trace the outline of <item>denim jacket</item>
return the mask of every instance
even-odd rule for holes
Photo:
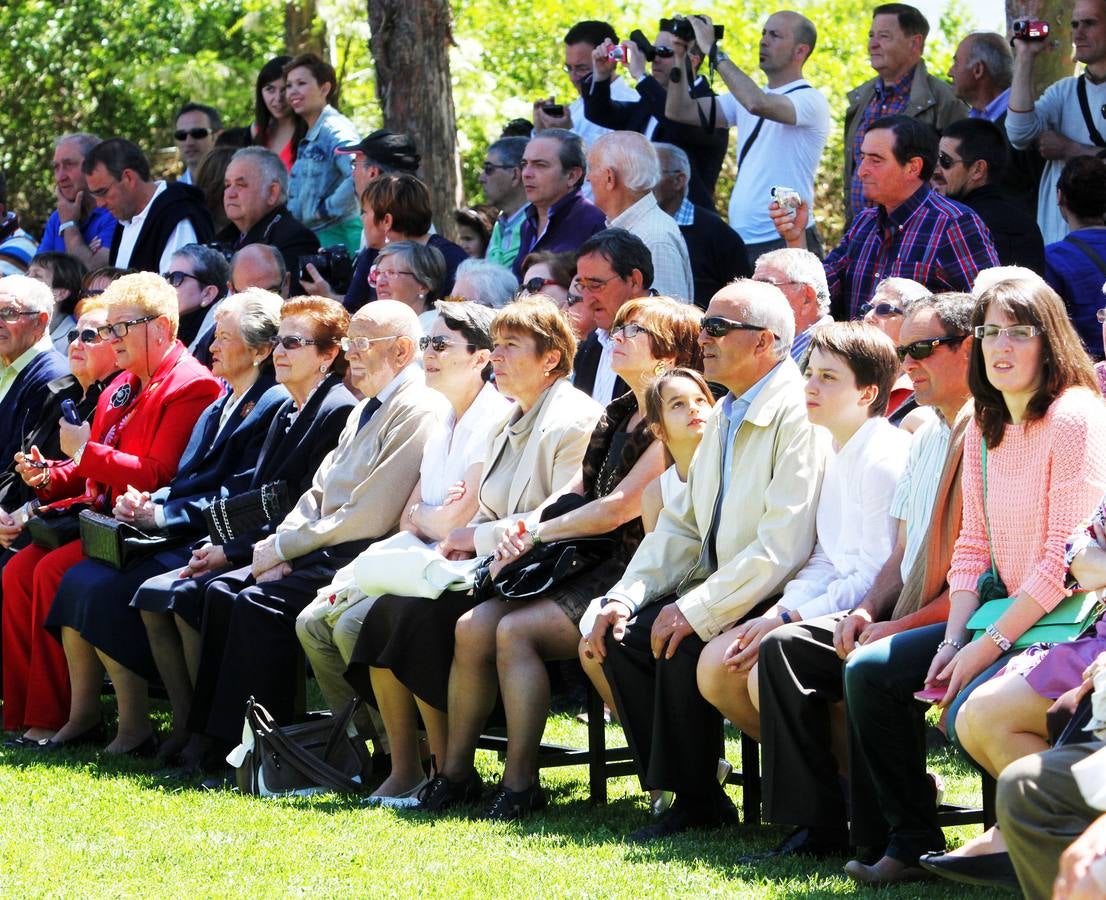
[[[328,105],[300,143],[296,160],[290,174],[287,205],[293,216],[309,228],[316,231],[358,215],[358,203],[351,175],[353,157],[348,154],[335,154],[335,148],[359,142],[360,136],[351,121]]]

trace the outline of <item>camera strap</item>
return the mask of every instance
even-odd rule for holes
[[[741,149],[737,161],[739,169],[759,134],[765,122],[765,118],[761,117],[757,121]],[[785,95],[790,94],[800,90],[811,88],[810,84],[801,84],[782,93]]]
[[[1063,240],[1079,249],[1097,267],[1104,277],[1106,277],[1106,260],[1090,246],[1082,240],[1068,233]]]
[[[1086,75],[1080,75],[1077,81],[1077,96],[1086,127],[1093,143],[1099,147],[1106,147],[1106,142],[1093,121],[1087,96],[1086,81]]]

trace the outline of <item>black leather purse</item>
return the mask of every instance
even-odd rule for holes
[[[212,543],[222,545],[244,534],[261,528],[271,522],[283,520],[291,508],[286,481],[275,481],[233,497],[215,500],[203,511]]]
[[[86,557],[103,562],[119,570],[125,570],[178,542],[163,535],[149,535],[131,525],[90,510],[83,510],[79,517],[79,526],[82,549]]]
[[[79,516],[82,510],[88,510],[88,505],[81,504],[63,509],[55,509],[48,507],[43,507],[26,521],[26,529],[31,541],[35,545],[48,550],[53,550],[78,539],[80,535]]]

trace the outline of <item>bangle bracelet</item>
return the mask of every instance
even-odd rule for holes
[[[1034,107],[1031,106],[1029,109],[1016,109],[1012,107],[1008,106],[1007,111],[1021,114],[1025,114],[1034,112]]]
[[[936,652],[940,652],[945,647],[949,646],[953,647],[958,651],[962,650],[963,648],[961,643],[953,640],[942,639],[937,646]]]

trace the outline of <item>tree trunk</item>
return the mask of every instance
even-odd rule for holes
[[[313,52],[325,59],[327,55],[326,28],[324,21],[318,17],[316,0],[289,0],[285,4],[285,51],[288,55],[297,56],[304,53]]]
[[[1050,27],[1048,41],[1051,49],[1038,55],[1033,68],[1035,94],[1038,98],[1049,85],[1073,74],[1073,62],[1070,21],[1071,13],[1071,3],[1064,0],[1006,0],[1007,32],[1012,33],[1012,23],[1015,19],[1028,18],[1046,21]]]
[[[386,129],[411,134],[421,155],[420,176],[430,189],[434,222],[438,231],[450,238],[456,233],[452,213],[460,201],[460,175],[456,139],[455,111],[452,97],[449,56],[452,39],[449,0],[368,0],[368,18],[371,30],[370,47],[376,69],[376,89]]]

